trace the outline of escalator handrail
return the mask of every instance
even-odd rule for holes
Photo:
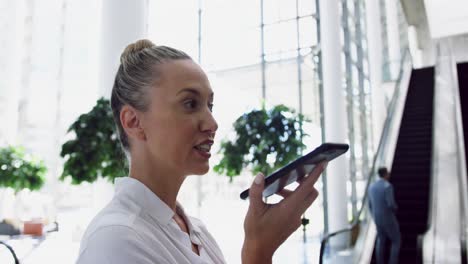
[[[400,95],[400,91],[399,87],[404,73],[404,67],[407,56],[411,61],[411,55],[409,51],[409,48],[405,48],[400,64],[398,77],[395,86],[395,90],[393,94],[392,98],[388,107],[387,114],[381,134],[381,135],[377,149],[373,159],[372,167],[367,178],[366,186],[364,190],[364,196],[362,200],[361,207],[356,217],[352,220],[350,225],[346,228],[327,234],[322,238],[320,247],[319,262],[321,264],[323,263],[323,256],[325,248],[325,244],[329,241],[329,239],[339,234],[350,232],[359,225],[361,221],[360,219],[363,212],[366,207],[367,203],[367,190],[371,183],[376,169],[377,159],[380,155],[384,145],[387,138],[388,133],[391,120],[394,114],[397,100]]]

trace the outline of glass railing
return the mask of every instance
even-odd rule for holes
[[[357,217],[353,219],[348,228],[327,234],[322,238],[320,250],[319,261],[320,264],[324,263],[325,259],[329,259],[339,252],[332,252],[328,245],[329,240],[334,236],[345,233],[351,233],[350,249],[348,249],[348,259],[345,263],[361,263],[359,262],[369,263],[372,254],[372,250],[364,250],[373,245],[376,234],[375,228],[367,210],[367,190],[369,186],[375,179],[377,167],[384,166],[391,170],[392,162],[396,146],[397,139],[407,93],[412,66],[412,60],[408,49],[405,49],[400,64],[398,77],[395,84],[392,97],[387,109],[387,115],[383,127],[378,147],[374,156],[372,166],[367,177],[365,191]],[[370,251],[370,256],[364,254]]]
[[[452,51],[450,39],[441,39],[437,45],[437,55],[435,71],[434,112],[432,158],[431,193],[429,209],[428,231],[420,237],[422,244],[422,254],[424,263],[468,263],[466,238],[467,232],[468,195],[463,132],[459,91],[456,73],[456,64]]]

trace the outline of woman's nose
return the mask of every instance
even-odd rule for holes
[[[215,134],[218,128],[218,125],[211,112],[209,112],[205,117],[201,123],[201,131],[210,133],[210,137],[214,137]]]

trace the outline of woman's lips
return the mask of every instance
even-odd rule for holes
[[[208,159],[211,157],[211,153],[209,152],[204,151],[195,147],[194,146],[195,151],[202,157]]]

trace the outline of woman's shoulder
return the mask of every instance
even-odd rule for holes
[[[89,228],[96,228],[108,226],[131,226],[135,220],[136,216],[137,216],[138,212],[134,212],[125,206],[120,205],[118,200],[113,199],[110,203],[106,206],[94,217],[89,226]]]
[[[165,263],[162,258],[150,254],[151,250],[141,238],[140,233],[129,225],[121,225],[115,224],[113,225],[101,225],[89,231],[83,238],[81,242],[77,263],[83,264],[94,263],[150,263]]]
[[[126,211],[121,208],[115,208],[110,204],[102,209],[91,221],[87,227],[85,232],[83,236],[83,240],[85,241],[92,237],[100,236],[105,237],[115,231],[119,234],[124,233],[129,233],[136,232],[135,228],[133,227],[134,219],[135,218]]]

